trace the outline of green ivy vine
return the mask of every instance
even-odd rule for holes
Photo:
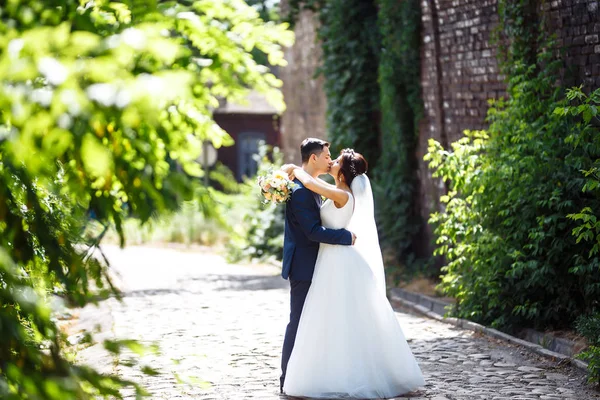
[[[418,135],[418,121],[422,113],[420,81],[420,6],[418,0],[395,1],[391,0],[306,0],[291,0],[286,20],[293,24],[302,10],[308,9],[317,13],[320,24],[318,36],[322,44],[323,58],[319,72],[325,76],[325,91],[328,102],[328,137],[336,151],[346,146],[356,148],[369,160],[371,176],[378,201],[378,220],[383,246],[392,251],[400,263],[406,265],[416,254],[415,240],[422,225],[417,200],[417,163],[415,152]]]
[[[538,0],[498,0],[498,7],[499,23],[492,36],[492,41],[498,48],[497,55],[501,70],[507,77],[508,82],[512,76],[524,73],[519,70],[520,66],[537,66],[537,55],[540,42],[548,40],[544,36],[543,23],[540,19],[537,12]]]
[[[382,151],[375,180],[375,191],[377,198],[378,221],[383,246],[392,251],[400,263],[406,266],[417,256],[423,255],[423,250],[418,248],[417,239],[422,223],[419,210],[416,149],[418,141],[418,129],[423,107],[421,98],[420,75],[420,47],[421,13],[419,0],[407,0],[400,2],[393,0],[379,0],[379,28],[381,33],[382,45],[379,68],[379,78],[381,94],[381,118]]]
[[[323,60],[320,71],[325,77],[324,89],[327,97],[327,117],[328,135],[334,150],[350,147],[357,149],[366,157],[373,169],[379,155],[379,129],[378,125],[379,103],[378,69],[380,46],[380,37],[377,27],[377,9],[374,2],[362,0],[333,0],[325,3],[320,9],[321,26],[319,30],[319,37],[322,42]]]

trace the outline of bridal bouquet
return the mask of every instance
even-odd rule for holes
[[[270,202],[274,204],[279,204],[284,203],[291,197],[291,190],[294,183],[289,179],[287,174],[280,170],[271,170],[263,174],[258,176],[257,181],[261,191],[265,203]]]

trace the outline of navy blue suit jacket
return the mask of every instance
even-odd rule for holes
[[[320,215],[321,197],[303,186],[301,182],[296,179],[291,198],[286,204],[282,278],[298,281],[311,281],[313,275],[320,243],[325,243],[339,245],[351,245],[353,240],[350,232],[344,229],[329,229],[322,226]]]

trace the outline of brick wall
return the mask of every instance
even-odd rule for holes
[[[551,31],[556,35],[558,47],[564,51],[565,68],[563,72],[563,81],[567,86],[571,86],[583,84],[587,90],[600,87],[600,0],[555,0],[548,1],[540,7],[540,12],[547,16]]]
[[[439,196],[445,192],[445,186],[438,180],[432,178],[423,157],[427,150],[427,140],[432,137],[447,147],[461,137],[464,130],[486,129],[485,119],[489,98],[498,98],[505,95],[505,83],[498,69],[495,46],[490,43],[490,37],[499,20],[497,12],[498,0],[422,0],[422,37],[421,78],[425,111],[420,128],[420,137],[417,155],[420,162],[419,168],[420,192],[422,216],[427,219],[431,211],[440,209]],[[564,63],[562,79],[564,85],[571,86],[583,84],[588,91],[600,86],[600,17],[598,0],[546,0],[539,3],[539,15],[546,18],[548,33],[556,36],[558,49],[562,52]]]
[[[427,143],[430,138],[434,138],[448,148],[450,143],[460,138],[464,130],[485,129],[486,125],[484,120],[489,98],[496,98],[505,94],[505,85],[499,72],[495,49],[490,43],[491,31],[498,24],[497,0],[422,0],[422,14],[421,82],[424,105],[424,117],[421,122],[417,157],[419,164],[420,198],[422,218],[426,221],[432,211],[440,208],[438,199],[445,191],[445,185],[438,179],[434,179],[423,158],[427,151]],[[424,227],[431,238],[431,226]]]
[[[281,69],[280,76],[284,84],[282,89],[287,108],[282,116],[281,127],[281,139],[282,149],[286,162],[301,163],[300,150],[300,143],[307,137],[315,137],[326,139],[326,114],[327,102],[323,87],[324,79],[322,75],[315,79],[315,72],[320,63],[321,53],[321,47],[316,38],[317,18],[313,12],[305,11],[300,14],[295,26],[296,39],[293,46],[285,50],[285,58],[289,65]],[[281,4],[282,10],[285,14],[288,1],[282,0]]]

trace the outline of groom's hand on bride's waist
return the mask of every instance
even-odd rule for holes
[[[351,232],[352,236],[352,245],[354,245],[357,237],[353,232]]]

